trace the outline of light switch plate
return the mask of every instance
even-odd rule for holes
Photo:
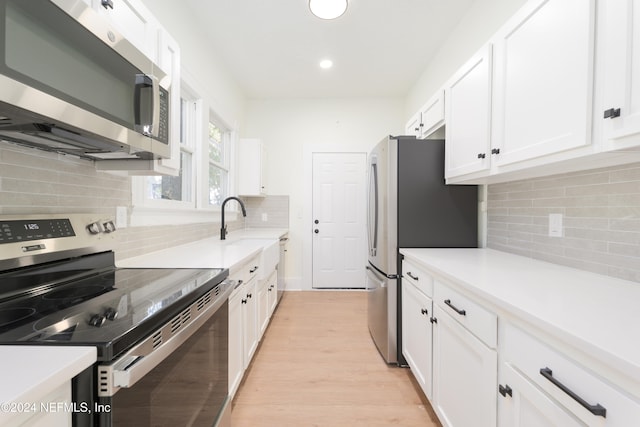
[[[554,237],[563,237],[563,215],[558,213],[549,214],[549,236]]]
[[[263,222],[267,222],[268,220],[268,214],[265,212],[264,211],[261,215],[261,219]]]

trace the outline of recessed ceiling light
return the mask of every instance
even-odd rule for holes
[[[316,16],[322,19],[334,19],[340,17],[346,11],[348,3],[347,0],[309,0],[309,7],[312,13]]]
[[[328,69],[332,67],[333,66],[333,62],[331,60],[327,59],[323,60],[319,64],[322,69]]]

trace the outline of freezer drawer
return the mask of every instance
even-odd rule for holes
[[[367,277],[366,287],[368,295],[368,324],[370,333],[379,351],[387,363],[398,363],[397,352],[397,280],[388,278],[377,271],[371,266],[367,266]]]

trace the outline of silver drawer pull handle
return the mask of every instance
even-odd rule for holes
[[[549,381],[565,393],[594,415],[599,416],[606,418],[606,409],[599,404],[591,405],[567,387],[552,376],[552,370],[547,367],[540,369],[540,373],[543,377]]]

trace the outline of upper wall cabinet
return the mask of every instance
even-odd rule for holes
[[[446,166],[445,171],[446,179],[475,172],[488,171],[490,163],[491,86],[492,65],[491,67],[492,50],[489,44],[468,61],[445,85],[446,109],[446,126],[445,130],[446,148]]]
[[[620,1],[604,1],[599,4],[599,29],[601,37],[599,64],[601,65],[602,76],[599,80],[602,84],[602,108],[596,110],[594,119],[602,121],[602,131],[605,150],[613,150],[627,148],[640,145],[640,0],[622,0]]]
[[[501,30],[494,39],[494,89],[492,150],[497,167],[535,158],[591,144],[592,97],[595,25],[595,0],[538,0],[527,3]]]
[[[406,124],[405,129],[407,135],[414,135],[418,138],[425,138],[427,137],[444,124],[445,114],[445,99],[444,90],[438,90],[432,98],[423,105],[420,109]]]
[[[266,155],[262,141],[258,139],[241,139],[238,144],[238,194],[242,196],[266,196],[265,170],[266,160]]]
[[[158,34],[159,24],[153,16],[140,0],[84,0],[91,3],[93,8],[108,19],[119,32],[150,58],[157,58],[158,54]]]

